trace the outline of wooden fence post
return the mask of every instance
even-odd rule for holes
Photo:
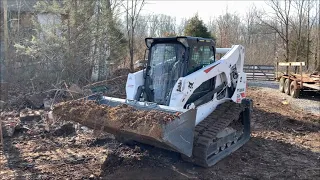
[[[255,80],[255,66],[251,66],[253,67],[253,80]]]
[[[276,68],[275,75],[275,79],[278,80],[278,62],[276,62]]]
[[[3,138],[2,125],[2,119],[0,116],[0,139],[1,143],[0,141],[1,149],[0,150],[3,150],[4,146]]]

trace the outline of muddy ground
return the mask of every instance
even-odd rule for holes
[[[171,152],[145,145],[125,145],[115,141],[112,135],[92,131],[82,127],[70,134],[61,136],[55,136],[49,131],[34,133],[19,132],[12,137],[5,138],[4,151],[1,155],[0,163],[1,167],[0,179],[94,179],[98,178],[103,179],[229,179],[320,179],[320,117],[313,114],[296,110],[277,96],[277,90],[271,91],[264,91],[257,88],[250,88],[247,95],[254,100],[254,107],[252,119],[252,137],[248,143],[238,150],[212,167],[207,169],[182,161],[178,153]]]

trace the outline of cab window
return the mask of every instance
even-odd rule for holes
[[[198,70],[205,66],[210,64],[214,62],[214,60],[213,47],[209,46],[193,46],[191,49],[191,53],[190,51],[191,56],[189,60],[188,67],[188,74],[189,74]]]

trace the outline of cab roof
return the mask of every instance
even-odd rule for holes
[[[187,43],[188,46],[193,46],[198,44],[198,45],[202,44],[203,45],[208,45],[215,46],[215,41],[211,38],[194,37],[192,36],[177,36],[173,37],[157,37],[153,38],[151,37],[145,38],[146,45],[148,46],[148,45],[147,41],[150,40],[152,41],[152,43],[170,42],[182,42],[179,40],[184,39],[185,39]],[[184,44],[186,46],[183,42],[182,44]]]

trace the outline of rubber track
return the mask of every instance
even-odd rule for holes
[[[210,145],[216,140],[216,135],[222,130],[229,126],[233,121],[238,120],[242,111],[244,111],[244,106],[241,104],[233,102],[225,102],[217,107],[209,116],[198,124],[195,128],[195,134],[193,154],[192,161],[197,164],[203,166],[207,166],[207,150]]]

